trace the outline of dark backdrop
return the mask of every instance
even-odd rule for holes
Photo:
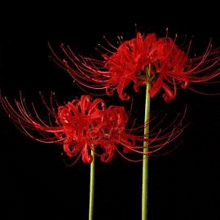
[[[66,72],[56,66],[48,57],[49,53],[48,42],[58,51],[60,42],[68,43],[75,52],[82,55],[98,57],[98,53],[95,49],[98,43],[104,43],[102,36],[104,33],[111,42],[116,43],[118,35],[123,35],[126,40],[135,36],[137,30],[147,33],[154,32],[160,36],[165,36],[167,27],[169,27],[169,34],[172,38],[178,33],[178,41],[181,45],[185,39],[190,40],[194,35],[192,53],[200,54],[204,52],[211,37],[213,38],[213,47],[220,47],[220,36],[217,25],[210,27],[211,17],[207,24],[198,21],[197,17],[188,22],[189,26],[172,25],[168,22],[164,26],[151,24],[151,20],[142,15],[141,19],[118,17],[114,19],[107,19],[102,10],[102,17],[96,18],[94,14],[75,16],[67,23],[63,22],[57,23],[53,17],[41,22],[37,21],[27,24],[28,18],[22,22],[9,26],[10,32],[5,32],[0,41],[0,85],[3,95],[8,97],[13,103],[13,98],[18,98],[20,89],[28,104],[34,102],[40,112],[46,109],[42,107],[38,92],[41,91],[47,99],[51,91],[55,91],[60,102],[69,101],[75,97],[84,94],[73,82]],[[152,100],[152,113],[162,110],[174,118],[178,112],[183,112],[187,103],[187,112],[184,123],[188,125],[180,137],[169,147],[168,154],[149,158],[149,219],[176,219],[180,220],[213,219],[218,219],[219,185],[220,107],[220,96],[209,96],[194,93],[188,90],[179,90],[174,101],[169,104],[164,103],[160,95]],[[1,108],[0,113],[0,143],[1,147],[0,160],[0,203],[1,215],[8,216],[4,219],[87,219],[89,188],[89,165],[84,164],[80,161],[71,168],[67,167],[62,160],[61,151],[62,147],[54,144],[43,144],[29,138],[19,132]],[[116,155],[110,164],[103,164],[97,160],[95,198],[95,220],[141,219],[141,163],[131,163]],[[135,101],[131,120],[138,118],[141,122],[143,118],[144,98],[144,90],[140,90],[138,94],[134,95]],[[124,104],[117,97],[107,98],[108,104]],[[220,92],[219,85],[210,86],[208,92]],[[206,91],[206,87],[200,86],[201,91]],[[155,14],[154,18],[161,15]],[[114,16],[113,10],[110,16]]]

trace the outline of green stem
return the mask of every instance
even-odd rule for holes
[[[93,150],[92,149],[91,154],[93,157],[93,161],[90,166],[90,189],[89,204],[89,220],[93,220],[94,203],[94,194],[95,178],[95,154]]]
[[[147,220],[147,212],[148,194],[148,142],[146,141],[145,140],[143,144],[144,148],[143,152],[144,152],[143,159],[143,163],[142,180],[142,220]],[[149,126],[150,110],[150,98],[149,91],[151,86],[150,82],[146,82],[146,90],[145,109],[145,120],[144,118],[145,126],[144,133],[145,137],[148,137],[149,133]],[[150,74],[150,65],[147,70],[148,77],[146,78],[149,78]]]

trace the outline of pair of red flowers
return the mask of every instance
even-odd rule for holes
[[[124,93],[125,87],[133,81],[135,91],[137,92],[140,86],[144,86],[147,82],[151,82],[150,96],[153,97],[163,88],[164,92],[163,98],[167,103],[175,98],[178,86],[185,88],[189,87],[190,83],[203,82],[210,80],[220,74],[220,71],[216,67],[220,59],[218,55],[220,50],[211,51],[211,44],[209,44],[206,51],[203,56],[189,59],[187,53],[178,48],[174,41],[170,38],[166,37],[157,39],[156,34],[150,34],[145,37],[138,32],[136,38],[120,43],[120,47],[116,48],[108,42],[112,49],[116,49],[116,52],[112,52],[106,48],[101,60],[76,56],[68,46],[60,45],[67,59],[61,60],[51,48],[56,63],[64,68],[74,78],[76,82],[87,87],[97,89],[105,89],[108,95],[112,94],[116,89],[121,100],[127,100],[131,97]],[[76,158],[75,162],[82,156],[83,163],[91,163],[93,159],[91,154],[91,150],[101,157],[102,162],[110,162],[116,151],[125,158],[124,153],[135,152],[143,154],[142,147],[142,141],[149,141],[148,147],[152,149],[149,153],[157,151],[174,139],[181,133],[180,123],[176,126],[168,133],[159,132],[155,137],[149,139],[148,134],[144,136],[135,134],[136,129],[126,129],[128,119],[128,115],[123,107],[115,106],[106,107],[105,102],[101,99],[94,99],[93,101],[89,95],[84,95],[79,99],[75,99],[63,106],[59,106],[57,112],[50,108],[46,105],[49,112],[54,118],[54,124],[47,125],[39,116],[34,108],[35,116],[31,115],[21,97],[20,102],[16,102],[17,111],[15,110],[6,98],[2,98],[2,104],[4,108],[14,122],[20,125],[25,133],[38,141],[62,144],[64,152],[70,157]],[[37,137],[30,132],[32,130],[37,130],[41,136]],[[120,150],[120,145],[123,148],[123,154]],[[215,67],[216,71],[211,71]]]

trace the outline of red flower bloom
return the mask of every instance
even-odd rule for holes
[[[101,47],[105,49],[105,54],[101,54],[104,60],[99,60],[76,56],[70,48],[69,46],[60,45],[67,58],[68,59],[61,60],[50,47],[54,57],[54,61],[68,72],[79,84],[95,89],[106,89],[107,94],[112,94],[114,90],[117,90],[119,97],[123,100],[128,100],[129,96],[123,92],[125,88],[130,82],[133,82],[135,91],[137,92],[140,86],[145,85],[146,81],[150,81],[152,85],[150,92],[151,97],[154,97],[162,88],[164,92],[163,98],[167,103],[175,98],[178,86],[186,88],[192,83],[199,83],[208,81],[220,74],[219,68],[215,67],[220,64],[219,49],[212,51],[211,48],[211,42],[208,46],[206,52],[202,56],[191,58],[188,57],[188,52],[186,53],[177,46],[174,40],[168,37],[158,39],[155,34],[150,34],[145,37],[138,32],[136,38],[120,43],[120,47],[116,48],[107,41],[112,48],[117,51],[113,52],[101,46]],[[146,70],[151,65],[150,76],[146,76]]]
[[[116,151],[125,158],[131,161],[135,161],[126,157],[123,153],[135,152],[143,155],[143,141],[149,141],[149,154],[156,152],[177,137],[182,131],[181,122],[170,131],[165,130],[155,134],[153,138],[143,137],[143,135],[136,135],[133,133],[137,132],[138,128],[126,129],[128,121],[128,117],[123,107],[115,106],[107,107],[102,99],[94,99],[93,101],[89,95],[84,95],[79,99],[75,99],[63,106],[59,106],[57,112],[55,111],[53,106],[49,107],[43,99],[43,101],[51,117],[52,115],[54,119],[53,122],[50,116],[47,124],[40,116],[32,104],[33,112],[29,111],[23,98],[20,95],[20,101],[15,102],[17,110],[11,105],[7,98],[2,98],[1,101],[3,107],[9,115],[13,122],[17,124],[26,135],[38,141],[45,143],[55,143],[62,144],[64,152],[69,156],[67,157],[75,158],[75,162],[82,156],[83,163],[91,163],[93,159],[92,155],[90,154],[91,150],[95,151],[95,154],[100,156],[102,162],[110,162]],[[119,149],[123,147],[123,152]]]

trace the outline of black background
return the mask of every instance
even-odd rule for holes
[[[38,111],[45,111],[41,104],[38,92],[41,91],[47,99],[51,91],[55,91],[60,103],[67,101],[84,94],[73,82],[66,72],[56,66],[48,57],[49,53],[48,42],[59,52],[59,44],[63,42],[70,45],[75,52],[81,55],[98,57],[98,53],[95,49],[98,43],[105,43],[101,35],[105,34],[110,41],[116,44],[117,35],[122,35],[126,39],[134,38],[136,30],[147,33],[154,32],[159,36],[165,36],[167,26],[169,30],[169,36],[174,37],[178,34],[178,41],[190,40],[194,35],[192,53],[203,54],[210,39],[213,38],[213,47],[220,47],[220,35],[218,25],[214,24],[215,16],[202,13],[198,15],[183,13],[184,18],[188,18],[184,25],[174,25],[163,19],[172,12],[166,11],[162,15],[156,11],[148,15],[149,9],[132,18],[127,17],[132,12],[124,10],[124,14],[115,14],[117,7],[107,11],[101,8],[89,12],[80,8],[77,16],[78,9],[74,8],[66,21],[58,11],[44,19],[39,12],[31,16],[31,11],[25,14],[25,18],[8,22],[0,40],[0,85],[3,95],[8,97],[13,103],[13,98],[17,98],[20,90],[28,103],[35,102]],[[176,98],[171,104],[164,103],[160,95],[153,99],[151,109],[152,114],[161,110],[174,118],[178,112],[183,112],[187,103],[187,112],[184,123],[188,125],[183,133],[168,149],[176,149],[163,156],[151,157],[149,161],[149,220],[172,219],[184,220],[209,219],[218,219],[219,188],[220,104],[220,96],[210,96],[193,93],[189,90],[179,90]],[[8,216],[4,219],[87,219],[88,211],[89,185],[89,165],[84,164],[80,161],[72,168],[66,167],[61,156],[61,146],[38,143],[19,132],[1,108],[0,113],[0,143],[1,147],[0,160],[0,207],[2,216]],[[110,164],[104,164],[97,160],[96,177],[94,220],[141,219],[141,163],[131,163],[116,155]],[[134,104],[131,120],[138,118],[141,122],[143,118],[144,98],[144,89],[134,96]],[[220,92],[219,85],[207,88],[200,85],[201,91]],[[107,100],[108,104],[124,105],[115,95]],[[172,20],[178,22],[177,15],[173,15]],[[162,21],[155,24],[155,18]],[[130,104],[124,104],[128,109]]]

